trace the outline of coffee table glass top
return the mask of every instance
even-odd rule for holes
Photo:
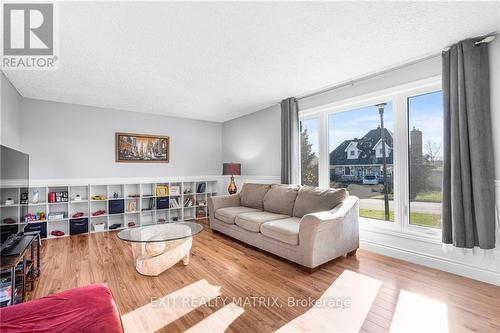
[[[161,242],[177,240],[191,237],[199,233],[203,230],[203,226],[199,224],[191,222],[174,222],[171,223],[152,225],[127,229],[123,230],[118,233],[118,237],[124,241],[149,243],[150,242]]]

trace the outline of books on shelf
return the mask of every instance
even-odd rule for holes
[[[206,183],[202,182],[197,185],[197,189],[196,193],[204,193],[206,190]]]
[[[179,201],[179,198],[170,198],[170,200],[169,207],[172,208],[180,208],[182,207]]]
[[[195,205],[195,199],[193,197],[189,197],[185,199],[184,203],[184,207],[191,207]]]

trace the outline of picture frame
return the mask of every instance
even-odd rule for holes
[[[156,196],[159,197],[165,197],[169,195],[169,190],[168,186],[164,185],[157,185],[156,188]]]
[[[166,136],[143,134],[116,132],[115,135],[115,162],[134,163],[169,163],[170,147],[170,137]]]
[[[175,196],[182,194],[179,192],[181,192],[180,190],[180,186],[176,185],[172,185],[171,187],[170,185],[170,195]]]
[[[27,192],[23,192],[22,194],[21,192],[20,204],[23,205],[28,204],[28,194]]]

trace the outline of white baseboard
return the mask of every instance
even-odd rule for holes
[[[421,253],[419,252],[379,243],[364,239],[360,241],[360,247],[366,250],[388,256],[440,270],[477,280],[495,285],[500,286],[500,272],[498,272],[471,265],[466,264],[453,260]]]

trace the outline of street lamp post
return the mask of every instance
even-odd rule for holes
[[[388,222],[390,218],[389,207],[388,187],[387,176],[387,170],[386,153],[385,138],[384,121],[383,117],[384,113],[384,109],[387,103],[381,103],[376,105],[378,107],[380,118],[381,125],[380,127],[381,133],[382,155],[383,168],[384,186],[384,198],[385,218]]]

